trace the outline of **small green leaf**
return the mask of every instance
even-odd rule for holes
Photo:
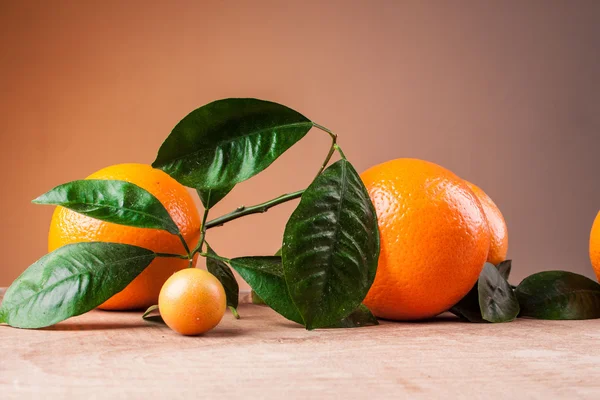
[[[379,233],[375,211],[366,189],[359,176],[349,162],[343,159],[331,165],[311,183],[302,196],[299,204],[286,225],[283,243],[283,269],[289,292],[308,329],[330,326],[345,318],[360,305],[372,284],[376,271],[379,253]]]
[[[12,326],[22,328],[38,328],[52,325],[73,316],[80,315],[98,306],[123,289],[149,265],[157,255],[151,251],[140,247],[115,243],[92,242],[65,245],[48,254],[33,264],[16,279],[6,292],[1,307],[6,322]]]
[[[572,320],[600,318],[600,284],[584,276],[575,273],[564,271],[547,271],[534,274],[526,278],[518,285],[516,292],[521,308],[521,315],[540,319],[561,320]]]
[[[239,299],[239,287],[234,275],[228,265],[223,261],[219,259],[210,257],[210,255],[217,255],[207,243],[209,257],[206,260],[207,270],[219,280],[223,286],[225,290],[227,301],[227,306],[237,310]]]
[[[117,224],[143,228],[162,229],[174,234],[180,234],[179,229],[161,202],[154,196],[143,188],[129,182],[114,180],[90,180],[73,181],[59,186],[33,200],[35,204],[48,204],[61,206],[90,217]]]
[[[468,292],[466,296],[450,309],[449,311],[459,317],[470,322],[479,323],[484,321],[482,317],[479,303],[478,286],[477,282],[472,289]]]
[[[147,318],[149,314],[153,313],[154,311],[158,311],[158,305],[152,305],[146,310],[142,316],[143,319],[145,319]]]
[[[497,268],[492,264],[486,263],[480,275],[477,286],[478,288],[479,304],[481,313],[483,319],[490,322],[506,322],[514,320],[519,313],[519,304],[516,296],[509,284],[501,275]]]
[[[245,257],[235,258],[231,260],[231,265],[242,277],[265,303],[275,311],[290,320],[298,323],[303,324],[303,320],[289,295],[286,283],[283,276],[283,271],[281,263],[281,257],[273,256],[266,256],[264,257]]]
[[[510,275],[512,264],[512,260],[507,260],[500,262],[496,267],[500,273],[501,276],[506,280],[508,280]]]
[[[377,319],[365,305],[361,304],[357,309],[348,316],[339,322],[327,328],[353,328],[370,326],[374,326],[379,324]]]
[[[160,323],[165,324],[164,320],[160,314],[158,307],[158,305],[152,305],[154,306],[150,306],[142,316],[143,319],[150,322]]]
[[[229,193],[234,187],[234,185],[226,187],[217,189],[211,189],[203,190],[197,189],[197,192],[202,203],[205,208],[209,209],[216,205],[217,203],[229,194]]]
[[[181,183],[204,192],[208,189],[217,189],[224,191],[264,170],[282,154],[306,135],[313,125],[311,121],[299,113],[285,106],[276,103],[250,98],[234,98],[215,101],[193,111],[177,124],[160,148],[153,166],[163,170]]]

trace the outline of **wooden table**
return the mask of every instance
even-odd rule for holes
[[[241,320],[234,320],[229,313],[216,329],[201,337],[184,337],[176,334],[163,325],[142,321],[140,312],[116,312],[94,311],[43,330],[22,330],[0,325],[0,399],[44,398],[135,398],[260,399],[301,399],[458,398],[579,398],[600,399],[600,320],[578,321],[541,321],[524,319],[504,324],[468,324],[446,314],[429,322],[409,323],[382,322],[380,326],[345,330],[321,330],[309,332],[262,306],[243,304],[240,308]]]

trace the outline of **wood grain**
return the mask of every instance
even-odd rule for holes
[[[42,330],[21,330],[0,325],[0,394],[3,399],[38,397],[49,398],[192,398],[263,398],[267,399],[324,398],[356,399],[373,398],[583,398],[600,399],[600,320],[576,321],[541,321],[526,319],[504,324],[468,324],[446,315],[427,322],[411,323],[384,322],[377,327],[342,330],[321,330],[308,332],[296,324],[288,322],[266,307],[244,304],[240,306],[241,320],[235,320],[228,314],[216,329],[200,337],[181,337],[162,325],[142,321],[140,312],[117,312],[95,311]]]

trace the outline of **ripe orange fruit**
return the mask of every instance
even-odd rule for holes
[[[207,271],[194,268],[187,268],[172,275],[165,283],[160,292],[158,303],[160,314],[167,325],[173,330],[184,335],[197,335],[213,329],[220,322],[226,311],[226,295],[223,287],[217,278]]]
[[[451,172],[433,163],[415,159],[396,159],[374,166],[363,173],[361,177],[375,206],[380,233],[381,247],[376,278],[364,301],[375,315],[382,318],[397,320],[414,320],[432,317],[448,309],[466,295],[476,282],[486,260],[490,244],[490,235],[485,215],[480,202],[464,181]]]
[[[57,207],[51,220],[48,245],[49,252],[69,243],[98,241],[122,243],[143,247],[156,252],[186,254],[183,246],[178,237],[162,230],[139,228],[119,225],[91,218],[62,207]],[[153,194],[165,207],[181,231],[189,247],[193,247],[199,239],[200,218],[196,207],[186,188],[162,171],[143,164],[120,164],[107,167],[91,175],[86,179],[101,179],[122,180],[138,185]],[[160,290],[164,282],[175,272],[187,267],[189,261],[175,258],[157,258],[122,291],[112,297],[98,308],[109,310],[119,310],[144,308],[157,303]]]
[[[590,236],[589,252],[592,265],[595,272],[598,280],[600,281],[600,213],[598,213],[593,224]]]
[[[477,186],[469,182],[465,181],[470,188],[480,201],[486,216],[491,237],[490,240],[490,248],[488,254],[487,261],[495,265],[507,259],[506,258],[508,247],[508,238],[507,227],[503,216],[496,204],[493,201],[484,191]]]

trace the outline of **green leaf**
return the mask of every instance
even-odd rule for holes
[[[114,180],[77,180],[58,186],[32,201],[37,204],[49,204],[61,206],[90,217],[113,223],[135,227],[165,230],[173,234],[180,234],[179,229],[161,202],[154,196],[143,188],[129,182]]]
[[[223,188],[202,190],[198,189],[197,188],[197,192],[202,203],[205,208],[208,209],[212,208],[214,206],[228,194],[234,187],[234,185],[228,186]]]
[[[509,284],[501,275],[497,268],[492,264],[486,263],[480,275],[478,282],[478,290],[479,302],[482,318],[487,321],[492,322],[506,322],[514,320],[519,313],[519,304],[516,296]]]
[[[547,271],[534,274],[526,278],[518,285],[516,292],[521,308],[521,315],[540,319],[561,320],[571,320],[600,318],[600,284],[584,276],[575,273],[564,271]]]
[[[303,324],[303,320],[289,295],[283,272],[281,261],[281,257],[273,256],[265,256],[263,257],[245,257],[235,258],[231,260],[230,264],[242,277],[265,303],[275,311],[290,320],[298,323]]]
[[[339,322],[327,328],[353,328],[370,326],[374,326],[379,324],[377,319],[365,305],[361,304],[357,309],[348,316]]]
[[[457,304],[452,307],[449,311],[459,317],[470,322],[479,323],[484,321],[482,317],[479,303],[478,286],[477,282],[472,289],[468,292],[466,296],[461,299]]]
[[[239,287],[234,275],[228,265],[223,261],[219,259],[210,257],[210,255],[217,255],[207,243],[209,257],[206,260],[207,270],[219,280],[223,286],[225,290],[227,302],[227,306],[237,311],[233,315],[237,314],[238,300],[239,302]]]
[[[95,308],[123,289],[149,265],[157,255],[151,251],[140,247],[115,243],[93,242],[66,245],[43,257],[33,264],[16,279],[6,292],[1,308],[7,323],[12,326],[22,328],[38,328],[51,325],[73,316],[82,314]]]
[[[165,324],[164,320],[160,314],[158,307],[158,305],[153,305],[148,308],[142,316],[143,319],[150,322],[160,323]]]
[[[500,273],[501,276],[506,280],[508,280],[510,275],[512,264],[512,260],[507,260],[500,262],[496,267]]]
[[[150,314],[156,311],[158,311],[158,305],[152,305],[146,310],[142,316],[143,319],[147,319]]]
[[[208,189],[218,189],[222,191],[250,178],[265,169],[282,154],[306,135],[313,125],[311,121],[299,113],[285,106],[276,103],[250,98],[234,98],[215,101],[193,111],[177,124],[160,148],[156,159],[152,165],[163,170],[181,183],[204,192]]]
[[[330,326],[345,318],[359,306],[370,288],[375,276],[379,253],[379,234],[375,211],[368,194],[359,176],[349,162],[343,159],[331,165],[311,183],[304,193],[299,204],[286,225],[283,243],[283,270],[290,294],[308,329]]]

